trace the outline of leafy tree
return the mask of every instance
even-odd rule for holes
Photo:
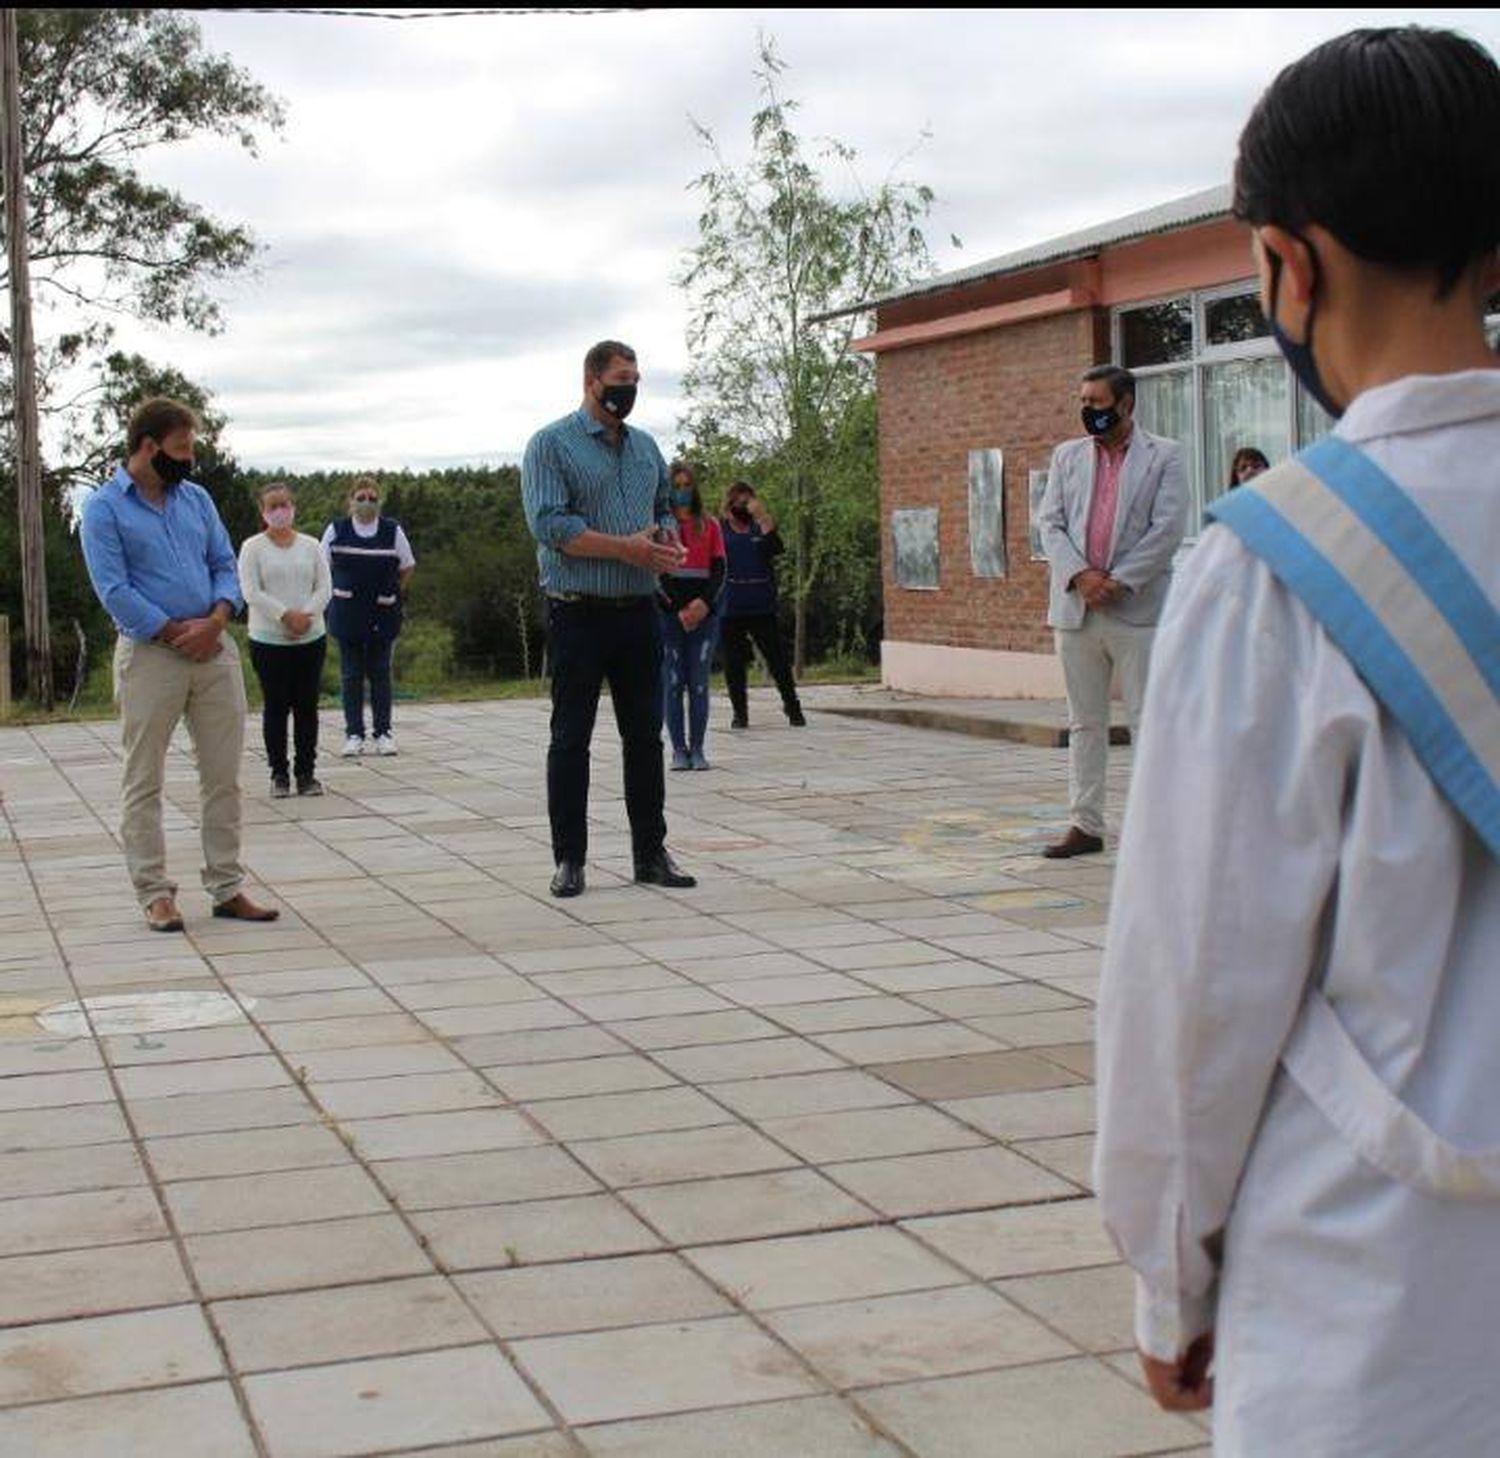
[[[257,247],[248,228],[216,218],[180,193],[144,178],[138,165],[143,153],[206,134],[230,138],[254,153],[259,129],[278,129],[283,120],[281,105],[228,58],[204,52],[195,20],[183,11],[134,9],[43,9],[18,11],[23,149],[26,172],[31,279],[39,313],[64,313],[67,324],[50,339],[38,318],[39,372],[45,391],[60,369],[90,361],[107,345],[119,314],[213,332],[223,325],[213,286],[251,263]]]
[[[710,130],[693,123],[713,163],[693,184],[703,198],[696,243],[678,280],[690,297],[688,342],[695,361],[683,383],[693,406],[689,431],[711,451],[729,437],[785,481],[787,520],[791,537],[796,658],[800,669],[807,656],[809,600],[830,559],[830,494],[861,451],[861,427],[872,391],[870,365],[848,347],[867,316],[858,306],[931,268],[922,222],[934,201],[930,189],[889,176],[874,190],[860,184],[851,147],[833,140],[822,143],[820,157],[843,173],[842,190],[834,190],[792,126],[797,103],[780,91],[783,64],[771,42],[762,40],[757,71],[763,103],[751,122],[751,155],[742,167],[729,164]]]
[[[201,405],[204,396],[177,372],[108,351],[116,320],[123,316],[214,332],[223,324],[213,291],[222,280],[252,263],[257,246],[247,227],[215,217],[184,196],[141,175],[140,160],[149,151],[204,135],[225,137],[254,152],[259,133],[282,125],[281,105],[230,59],[205,52],[196,22],[183,11],[132,9],[39,9],[18,11],[23,153],[27,176],[28,240],[35,311],[40,407],[64,442],[62,460],[48,461],[44,523],[49,591],[54,616],[103,627],[76,543],[67,530],[68,501],[79,486],[95,483],[118,454],[124,413],[154,385]],[[12,438],[12,381],[9,338],[0,330],[0,612],[21,621]],[[231,502],[232,462],[208,461],[205,484]],[[68,671],[72,654],[65,641],[58,647],[58,669]],[[63,385],[76,389],[81,371],[91,372],[93,382],[70,396]],[[0,258],[0,282],[10,284]]]

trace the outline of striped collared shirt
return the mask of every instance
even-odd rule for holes
[[[653,594],[658,580],[649,570],[613,560],[568,556],[560,549],[587,528],[619,537],[657,526],[673,527],[667,467],[654,438],[642,431],[625,427],[618,445],[612,444],[605,426],[582,408],[539,430],[529,441],[522,463],[522,497],[528,525],[537,541],[540,579],[543,590],[615,597]]]

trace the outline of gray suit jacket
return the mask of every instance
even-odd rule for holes
[[[1188,492],[1179,444],[1135,425],[1123,467],[1108,571],[1131,590],[1105,611],[1131,624],[1150,625],[1157,622],[1170,580],[1172,560],[1186,532]],[[1052,571],[1047,625],[1071,630],[1082,626],[1087,608],[1079,594],[1068,583],[1087,567],[1086,534],[1095,481],[1097,453],[1092,437],[1066,441],[1055,448],[1040,510],[1041,540]]]

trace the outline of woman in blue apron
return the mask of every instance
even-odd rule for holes
[[[341,755],[350,757],[365,753],[365,685],[368,680],[375,752],[386,756],[398,752],[391,728],[391,664],[394,642],[401,629],[404,593],[415,564],[411,547],[399,523],[380,514],[380,487],[373,478],[362,477],[355,480],[349,495],[349,515],[330,524],[321,539],[331,568],[332,594],[327,614],[328,630],[339,643],[346,740]]]

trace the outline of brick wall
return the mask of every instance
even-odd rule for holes
[[[878,359],[879,436],[883,518],[884,634],[887,639],[1009,651],[1052,652],[1051,632],[1046,628],[1047,564],[1029,560],[1028,472],[1045,468],[1058,441],[1081,434],[1077,403],[1078,377],[1085,368],[1108,357],[1108,315],[1095,308],[882,353]],[[1000,580],[975,578],[970,563],[968,516],[968,451],[996,447],[1003,449],[1008,575]],[[939,506],[940,587],[937,591],[904,589],[895,583],[889,524],[893,509]]]

